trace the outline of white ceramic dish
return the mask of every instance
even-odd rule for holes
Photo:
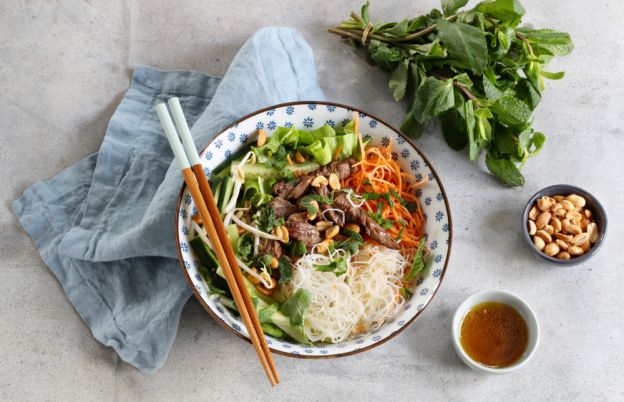
[[[326,102],[295,102],[278,105],[255,112],[241,119],[225,129],[211,141],[201,154],[201,160],[207,176],[222,162],[247,144],[255,142],[257,130],[263,127],[270,135],[279,126],[293,126],[303,129],[315,129],[325,124],[338,126],[351,119],[354,110],[359,112],[361,133],[375,145],[392,145],[394,149],[393,155],[403,170],[414,174],[419,180],[426,177],[430,182],[415,193],[420,199],[426,221],[427,245],[430,251],[422,279],[418,281],[411,298],[397,315],[375,331],[335,344],[302,345],[291,341],[267,337],[267,343],[274,352],[297,357],[333,357],[354,354],[374,347],[392,338],[414,321],[430,302],[439,286],[446,270],[451,246],[452,229],[449,204],[439,178],[422,152],[412,145],[395,129],[377,118],[347,106]],[[199,274],[197,261],[189,246],[188,229],[192,215],[196,213],[192,198],[183,186],[178,202],[175,226],[179,260],[184,274],[195,295],[206,310],[227,329],[242,338],[248,340],[248,334],[243,323],[217,300],[209,296],[207,287]]]
[[[452,326],[452,337],[454,348],[464,363],[474,370],[497,374],[504,374],[517,370],[529,361],[538,347],[540,335],[539,326],[537,319],[533,311],[528,304],[517,296],[511,293],[499,290],[486,290],[474,294],[467,298],[456,310],[453,317]],[[528,328],[529,337],[526,351],[518,361],[511,365],[503,368],[489,367],[474,361],[464,350],[460,342],[460,329],[464,318],[471,308],[483,302],[498,302],[508,304],[517,310],[525,320]]]

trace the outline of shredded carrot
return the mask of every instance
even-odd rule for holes
[[[415,250],[420,240],[424,235],[424,226],[425,222],[419,201],[414,193],[416,189],[428,181],[426,180],[417,181],[414,176],[401,170],[399,164],[392,158],[390,147],[376,147],[368,146],[363,153],[363,159],[354,165],[358,168],[355,173],[341,181],[342,188],[351,188],[357,193],[372,193],[383,194],[394,191],[404,200],[411,204],[415,205],[416,209],[412,212],[393,197],[393,204],[392,208],[385,199],[367,200],[362,207],[369,212],[376,212],[378,203],[382,203],[381,217],[393,222],[392,227],[388,228],[388,233],[395,237],[401,236],[400,245],[402,250]]]

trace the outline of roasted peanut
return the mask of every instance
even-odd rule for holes
[[[529,219],[534,220],[538,218],[539,213],[536,207],[534,205],[529,212]]]
[[[582,231],[586,232],[587,230],[587,226],[592,222],[589,219],[583,218],[580,223],[580,224]]]
[[[579,222],[583,219],[583,215],[580,213],[576,211],[568,211],[566,215],[566,219],[570,220],[570,221],[574,220],[578,222]]]
[[[583,254],[584,252],[582,248],[578,246],[571,246],[568,248],[568,252],[573,256],[578,256]]]
[[[562,200],[560,203],[566,211],[571,211],[575,209],[575,206],[571,201],[567,200]]]
[[[266,132],[262,129],[258,129],[257,147],[261,147],[264,145],[265,145],[267,139]]]
[[[587,226],[587,232],[589,235],[589,239],[591,243],[595,243],[597,241],[598,237],[598,231],[596,223],[591,222]]]
[[[563,207],[557,208],[559,209],[554,210],[554,214],[557,218],[561,218],[565,217],[566,213],[566,211]]]
[[[359,234],[360,232],[360,226],[357,224],[353,223],[349,223],[344,226],[344,229],[347,229]]]
[[[272,257],[271,263],[270,265],[272,269],[274,269],[278,268],[279,264],[278,258]]]
[[[556,195],[552,197],[557,201],[555,202],[559,202],[566,198],[565,197],[561,195]]]
[[[555,242],[560,248],[562,250],[567,250],[569,246],[568,243],[564,242],[563,240],[557,239],[556,238]]]
[[[542,212],[537,218],[535,222],[538,230],[543,228],[549,222],[551,218],[551,214],[548,212]]]
[[[569,234],[576,235],[581,233],[582,231],[579,225],[575,225],[566,219],[565,218],[562,222],[562,226],[564,231]]]
[[[260,280],[256,277],[252,275],[248,274],[246,274],[247,278],[252,284],[256,285],[260,283]],[[256,272],[257,274],[257,271]]]
[[[317,188],[323,186],[321,185],[326,185],[329,183],[328,182],[327,178],[321,175],[317,175],[312,181],[310,186],[317,187]]]
[[[536,236],[541,237],[545,242],[547,244],[552,242],[552,238],[550,234],[544,230],[539,230],[536,232]]]
[[[579,245],[579,246],[583,251],[585,254],[591,248],[591,244],[590,244],[589,240],[587,240]]]
[[[553,235],[555,233],[554,229],[552,225],[551,225],[548,224],[544,226],[543,230],[547,232],[548,234]]]
[[[568,200],[573,203],[576,207],[581,207],[579,208],[585,207],[586,203],[586,200],[582,197],[575,194],[572,194],[565,198]]]
[[[587,209],[585,209],[584,212],[585,216],[587,219],[591,219],[592,218],[592,214],[591,210]]]
[[[557,244],[552,242],[546,245],[544,249],[544,253],[549,256],[553,256],[560,252],[560,250]]]
[[[563,241],[567,242],[571,242],[573,237],[572,235],[569,235],[561,233],[555,233],[554,237]]]
[[[536,236],[533,237],[533,241],[536,248],[541,251],[542,250],[544,249],[545,245],[544,239],[540,237],[536,235]]]
[[[571,244],[575,246],[579,246],[584,243],[589,241],[589,234],[587,233],[582,233],[575,235],[572,240]]]
[[[340,227],[336,225],[333,226],[326,230],[325,235],[325,236],[327,239],[331,239],[337,235],[339,233]]]
[[[315,225],[318,230],[325,230],[333,226],[333,225],[331,222],[327,221],[317,221]]]
[[[528,223],[528,231],[530,236],[535,235],[537,230],[536,227],[535,222],[531,220],[529,220]]]
[[[339,179],[336,173],[331,173],[328,180],[329,186],[332,190],[340,190],[341,187]]]
[[[556,258],[563,260],[569,260],[570,258],[570,254],[564,250],[556,255]]]
[[[554,232],[557,233],[561,231],[562,227],[561,221],[556,217],[553,217],[550,222],[550,224],[553,228]]]
[[[325,254],[328,252],[329,246],[329,245],[333,243],[333,240],[331,239],[325,239],[316,245],[316,251],[320,253],[321,254]]]
[[[547,197],[540,197],[542,198],[538,199],[537,204],[538,208],[542,211],[545,212],[549,211],[551,207],[553,204],[549,198]]]

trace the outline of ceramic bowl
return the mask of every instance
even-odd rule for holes
[[[221,163],[243,147],[255,141],[258,128],[265,129],[269,135],[279,126],[294,126],[301,129],[316,129],[325,124],[338,126],[351,119],[354,110],[359,112],[360,125],[363,136],[377,146],[391,144],[394,150],[392,154],[403,170],[411,173],[419,180],[426,178],[430,182],[416,192],[422,206],[426,222],[427,246],[430,251],[422,279],[417,282],[413,295],[405,304],[399,313],[375,331],[335,344],[304,345],[291,341],[267,337],[267,342],[272,351],[289,356],[304,357],[332,357],[349,355],[370,349],[396,336],[419,316],[430,302],[439,287],[446,270],[451,248],[452,228],[449,203],[439,177],[424,154],[395,129],[378,118],[349,106],[326,102],[295,102],[277,105],[252,113],[229,126],[216,136],[201,153],[201,161],[208,176]],[[243,339],[248,340],[248,334],[242,321],[216,299],[210,297],[207,286],[198,272],[198,263],[189,245],[189,226],[191,218],[197,211],[189,192],[183,187],[178,201],[175,227],[179,260],[186,279],[200,303],[213,317],[227,329]]]
[[[539,343],[540,333],[538,322],[534,312],[526,302],[517,296],[511,293],[499,290],[486,290],[474,294],[466,299],[455,311],[452,322],[452,339],[454,347],[459,356],[464,363],[474,370],[479,371],[496,374],[505,374],[516,370],[525,365],[531,358],[535,352]],[[464,350],[460,342],[461,325],[466,314],[475,306],[485,302],[498,302],[507,304],[516,309],[526,322],[529,336],[526,350],[519,360],[510,366],[499,368],[486,366],[472,359]]]
[[[563,266],[570,266],[580,264],[585,262],[598,252],[605,240],[607,232],[607,218],[605,210],[597,199],[592,194],[585,190],[575,186],[566,184],[557,184],[545,188],[537,192],[530,198],[525,207],[522,216],[522,225],[523,237],[533,254],[546,261]],[[571,194],[576,194],[585,198],[586,204],[585,208],[590,210],[597,225],[599,233],[598,239],[589,250],[588,252],[578,257],[575,257],[568,260],[563,260],[548,256],[537,249],[534,245],[528,230],[528,218],[529,212],[538,199],[544,196],[548,196],[561,195],[566,196]]]

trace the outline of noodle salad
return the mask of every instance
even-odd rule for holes
[[[327,125],[315,130],[301,130],[291,127],[278,127],[270,138],[260,129],[256,144],[245,148],[225,161],[209,179],[228,235],[265,334],[279,338],[289,338],[303,344],[319,342],[338,343],[353,336],[374,331],[395,315],[412,294],[411,290],[425,266],[424,217],[414,190],[426,183],[403,171],[392,157],[390,147],[376,147],[363,140],[358,128],[357,113],[353,119],[337,129]],[[200,217],[194,215],[189,235],[191,247],[199,262],[199,271],[211,295],[231,310],[237,311]]]

